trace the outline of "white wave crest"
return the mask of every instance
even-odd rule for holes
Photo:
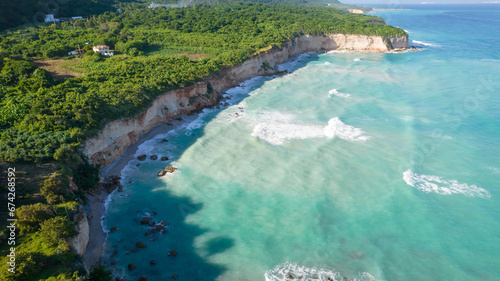
[[[286,262],[286,263],[277,266],[271,270],[266,271],[265,276],[265,281],[287,281],[292,279],[290,278],[306,281],[325,281],[329,279],[338,281],[345,280],[346,277],[343,276],[338,272],[332,269],[319,268],[302,266],[295,263]],[[376,279],[369,273],[364,272],[359,274],[358,278],[348,278],[348,280],[359,281],[376,281]]]
[[[418,47],[424,47],[422,46],[433,47],[442,47],[438,44],[425,42],[422,41],[412,40],[412,43]]]
[[[455,180],[447,180],[437,176],[429,175],[422,175],[414,173],[413,171],[409,169],[403,173],[403,178],[407,184],[420,190],[426,193],[432,192],[444,195],[458,194],[462,194],[473,197],[475,196],[485,198],[490,198],[491,194],[486,190],[475,185],[469,185],[465,183],[460,183]]]
[[[350,94],[342,93],[337,90],[337,89],[333,89],[329,91],[329,96],[332,97],[332,95],[338,96],[339,97],[343,97],[347,98],[350,97]]]
[[[353,61],[358,62],[362,61],[361,60],[361,58],[356,58],[354,59],[353,60]]]
[[[364,133],[362,130],[349,125],[344,124],[339,118],[335,117],[328,121],[328,125],[324,127],[317,125],[306,125],[281,122],[264,122],[255,126],[252,135],[266,141],[271,144],[276,145],[282,145],[286,140],[297,139],[324,138],[322,137],[331,138],[337,137],[345,140],[354,141],[365,141],[369,139],[369,137],[363,135]]]

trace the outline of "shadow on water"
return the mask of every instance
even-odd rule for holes
[[[234,238],[223,236],[213,237],[200,245],[198,238],[211,232],[210,228],[202,228],[192,216],[203,209],[203,203],[194,202],[190,197],[174,195],[172,190],[176,186],[169,186],[156,175],[159,167],[163,167],[180,158],[196,141],[204,136],[205,124],[202,127],[194,130],[181,129],[168,137],[168,144],[175,143],[175,157],[166,162],[153,161],[139,162],[132,160],[129,165],[141,164],[141,172],[137,171],[123,179],[124,189],[123,194],[115,193],[107,215],[107,229],[117,225],[119,230],[108,234],[103,261],[107,268],[112,270],[114,276],[121,276],[128,280],[137,280],[144,275],[149,280],[173,280],[173,274],[177,275],[177,280],[215,280],[229,270],[224,266],[209,261],[211,256],[220,254],[232,248],[235,244]],[[152,222],[158,223],[162,220],[168,222],[168,231],[161,236],[156,233],[144,234],[150,230],[147,226],[141,224],[141,218],[148,216],[148,212],[157,212],[152,216]],[[270,76],[257,81],[245,89],[247,93],[242,93],[228,101],[235,105],[248,97],[250,92],[261,87],[266,82],[278,76]],[[206,125],[220,114],[226,114],[225,108],[210,113],[202,118]],[[312,54],[297,64],[293,70],[304,66],[309,61],[317,59],[317,55]],[[147,248],[134,248],[137,242],[143,242]],[[177,252],[177,256],[168,256],[171,249]],[[162,145],[161,139],[153,139],[158,142],[154,147]],[[134,263],[135,269],[129,270],[128,265]],[[127,183],[133,178],[133,183]],[[153,237],[158,237],[152,242]]]

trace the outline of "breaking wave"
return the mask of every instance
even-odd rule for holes
[[[286,140],[297,139],[323,138],[324,137],[331,139],[336,137],[342,139],[352,141],[366,141],[370,137],[362,135],[365,133],[360,129],[349,125],[344,124],[339,118],[336,117],[329,120],[327,126],[311,125],[296,124],[285,122],[264,122],[255,126],[252,135],[266,141],[271,144],[276,145],[282,145]]]
[[[469,185],[465,183],[460,183],[455,180],[447,180],[437,176],[429,175],[423,175],[415,173],[409,169],[403,173],[403,178],[407,184],[420,190],[426,193],[434,192],[442,195],[461,194],[472,197],[476,196],[484,198],[490,198],[491,194],[486,190],[475,185]]]
[[[329,96],[332,97],[334,95],[339,97],[343,97],[347,98],[350,97],[350,94],[342,93],[337,90],[337,89],[333,89],[329,91]]]
[[[332,280],[339,281],[343,280],[362,281],[377,281],[375,277],[370,274],[365,272],[361,273],[355,278],[348,278],[344,276],[338,272],[332,269],[328,269],[311,267],[307,267],[293,263],[287,262],[277,266],[271,270],[268,270],[265,274],[265,281],[286,281],[294,279],[305,281],[321,281]]]
[[[424,42],[422,41],[412,40],[413,45],[417,47],[441,47],[440,45],[432,43]]]

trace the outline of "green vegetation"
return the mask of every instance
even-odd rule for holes
[[[182,8],[137,9],[147,1],[108,1],[86,0],[80,3],[90,3],[88,12],[108,11],[86,19],[5,31],[0,34],[0,161],[15,162],[17,167],[27,168],[18,174],[19,194],[16,213],[19,230],[16,249],[18,268],[17,274],[8,274],[6,259],[9,248],[5,242],[0,249],[0,280],[111,280],[103,267],[97,267],[88,276],[83,272],[77,256],[65,240],[75,235],[75,217],[81,216],[79,205],[85,202],[85,191],[94,188],[99,180],[98,168],[89,164],[79,150],[80,144],[103,127],[106,122],[135,114],[146,108],[155,97],[169,90],[187,86],[219,72],[223,67],[240,63],[257,54],[280,46],[288,40],[306,34],[342,33],[376,35],[407,35],[403,30],[382,24],[382,19],[365,15],[357,15],[322,7],[301,7],[301,1],[291,0],[296,6],[268,5],[249,3],[226,3],[214,5],[203,4]],[[92,45],[108,44],[115,52],[115,56],[107,57],[92,53]],[[55,62],[60,69],[79,75],[59,76],[40,67]],[[79,46],[88,52],[69,58],[68,53]],[[108,8],[118,4],[124,10],[120,13],[110,12]],[[29,170],[43,174],[35,179],[30,179]],[[3,174],[0,181],[4,193],[6,185]],[[267,70],[271,66],[264,62],[261,67]],[[78,187],[70,186],[71,177]],[[16,5],[10,3],[3,12]],[[189,102],[194,103],[198,97],[192,97]],[[208,92],[214,91],[209,84]]]
[[[0,109],[2,113],[0,121],[0,159],[11,161],[43,162],[52,159],[62,159],[73,152],[85,136],[94,133],[108,121],[137,113],[146,107],[154,97],[168,90],[186,86],[202,79],[209,74],[217,72],[222,66],[240,63],[260,50],[272,45],[280,46],[286,39],[305,34],[340,33],[380,35],[405,35],[403,30],[373,22],[381,19],[363,15],[355,15],[332,9],[311,7],[271,6],[257,4],[238,3],[184,8],[161,8],[130,11],[118,14],[108,12],[89,20],[82,20],[37,28],[6,32],[0,36],[0,52],[6,56],[0,76]],[[127,54],[108,58],[88,52],[77,66],[84,69],[84,76],[58,81],[53,79],[45,70],[37,68],[27,61],[31,60],[64,56],[78,45],[88,44],[106,44],[119,52]],[[160,50],[174,50],[174,53],[205,54],[204,58],[192,60],[186,56],[168,55],[155,55]]]

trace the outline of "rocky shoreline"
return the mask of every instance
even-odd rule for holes
[[[334,50],[342,49],[356,51],[383,52],[409,50],[408,36],[376,36],[331,34],[329,35],[305,35],[288,41],[279,49],[275,48],[251,58],[238,65],[222,69],[220,75],[211,75],[203,81],[188,87],[168,92],[156,98],[148,109],[134,117],[124,118],[110,122],[95,136],[87,140],[82,149],[92,163],[102,165],[101,172],[101,177],[120,176],[123,169],[134,156],[139,145],[159,134],[175,129],[185,122],[190,122],[197,117],[192,114],[204,108],[217,105],[224,91],[252,77],[264,75],[271,75],[280,74],[277,65],[284,62],[292,57],[306,52]],[[92,196],[91,202],[88,206],[87,216],[90,230],[89,241],[84,254],[84,263],[87,269],[101,263],[106,234],[102,227],[101,221],[106,212],[105,201],[110,193],[106,189],[102,189]]]

